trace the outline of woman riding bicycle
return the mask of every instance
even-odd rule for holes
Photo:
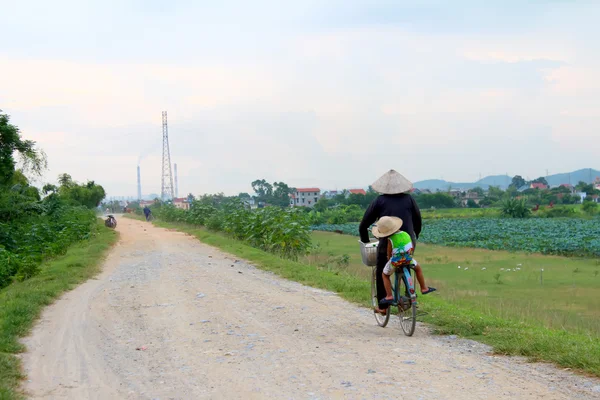
[[[422,220],[420,211],[414,199],[409,193],[414,185],[403,176],[394,170],[390,170],[371,185],[373,190],[381,194],[370,205],[366,211],[359,227],[360,238],[363,243],[370,243],[368,228],[380,218],[386,216],[402,218],[403,223],[400,230],[410,235],[414,251],[422,226]],[[376,274],[377,298],[383,299],[387,296],[382,275],[388,259],[388,239],[384,238],[379,241],[377,257]],[[416,271],[419,283],[424,294],[429,293],[432,288],[426,286],[422,271],[419,267]],[[383,307],[375,311],[381,312],[388,308],[382,304]]]

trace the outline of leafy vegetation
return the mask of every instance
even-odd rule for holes
[[[182,222],[197,226],[203,226],[214,231],[221,231],[233,238],[247,242],[251,246],[291,259],[295,259],[307,253],[311,245],[309,224],[307,214],[299,210],[276,207],[268,207],[252,210],[245,206],[240,200],[233,198],[224,198],[216,196],[205,196],[201,199],[193,202],[189,211],[179,209],[168,203],[159,203],[151,207],[153,214],[158,218],[167,222]]]
[[[528,207],[525,199],[508,199],[503,203],[501,212],[503,216],[513,218],[526,218],[531,215],[531,211]]]
[[[78,284],[90,278],[98,272],[100,263],[107,251],[118,238],[117,233],[104,227],[100,221],[95,221],[89,234],[89,240],[78,243],[68,248],[63,255],[54,258],[41,264],[39,274],[24,282],[16,282],[0,291],[0,399],[14,399],[21,398],[18,388],[20,380],[24,378],[21,372],[20,360],[15,354],[24,351],[24,346],[19,342],[19,338],[27,335],[43,308],[49,304],[64,292],[73,288]]]
[[[13,281],[27,279],[39,272],[41,263],[48,258],[64,254],[70,244],[89,238],[95,222],[95,214],[91,209],[97,206],[104,196],[104,189],[93,182],[81,185],[73,181],[69,175],[64,174],[59,178],[60,186],[44,185],[43,194],[47,195],[43,200],[38,189],[30,184],[23,171],[39,174],[46,165],[45,154],[36,148],[34,142],[23,140],[17,127],[9,123],[8,116],[0,114],[0,169],[3,173],[0,177],[0,288],[7,286]],[[15,154],[21,158],[21,169],[16,169],[18,165]]]
[[[569,219],[565,218],[547,219],[540,218],[526,219],[480,218],[478,219],[441,219],[429,220],[425,226],[419,240],[422,242],[447,246],[480,248],[494,250],[522,251],[532,253],[553,254],[571,256],[600,256],[600,219]],[[358,236],[358,223],[334,225],[316,225],[311,228],[316,231],[336,232],[354,236]]]

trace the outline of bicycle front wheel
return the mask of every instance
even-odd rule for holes
[[[372,268],[371,287],[371,291],[372,305],[374,309],[379,308],[379,302],[377,294],[377,287],[376,283],[377,275],[377,268],[376,266]],[[375,318],[379,326],[384,327],[388,324],[390,316],[390,307],[388,307],[386,311],[387,311],[385,315],[383,315],[377,312],[374,312]]]
[[[404,311],[400,304],[398,308],[399,310],[399,315],[400,325],[402,330],[406,336],[413,336],[416,326],[416,318],[417,312],[416,303],[411,302],[410,307]]]
[[[400,326],[402,330],[406,336],[413,336],[416,326],[416,319],[417,311],[416,302],[412,301],[405,281],[401,278],[399,283],[400,287],[398,293],[405,296],[398,301],[398,314],[399,318]]]

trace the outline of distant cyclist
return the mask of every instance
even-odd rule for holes
[[[148,206],[145,206],[143,210],[146,220],[146,221],[150,221],[151,211]]]

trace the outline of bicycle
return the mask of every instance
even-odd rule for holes
[[[414,282],[414,271],[408,266],[406,267],[397,267],[394,271],[394,278],[392,282],[392,286],[394,301],[386,310],[386,314],[383,315],[378,312],[374,312],[375,318],[379,326],[386,327],[389,321],[391,313],[391,306],[398,307],[398,315],[401,328],[406,336],[413,336],[416,327],[417,307],[417,297]],[[376,265],[377,257],[377,242],[373,242],[366,244],[359,241],[361,245],[361,253],[363,264],[372,267],[371,284],[371,298],[373,308],[379,308],[379,302],[376,285],[377,277],[377,269]]]

